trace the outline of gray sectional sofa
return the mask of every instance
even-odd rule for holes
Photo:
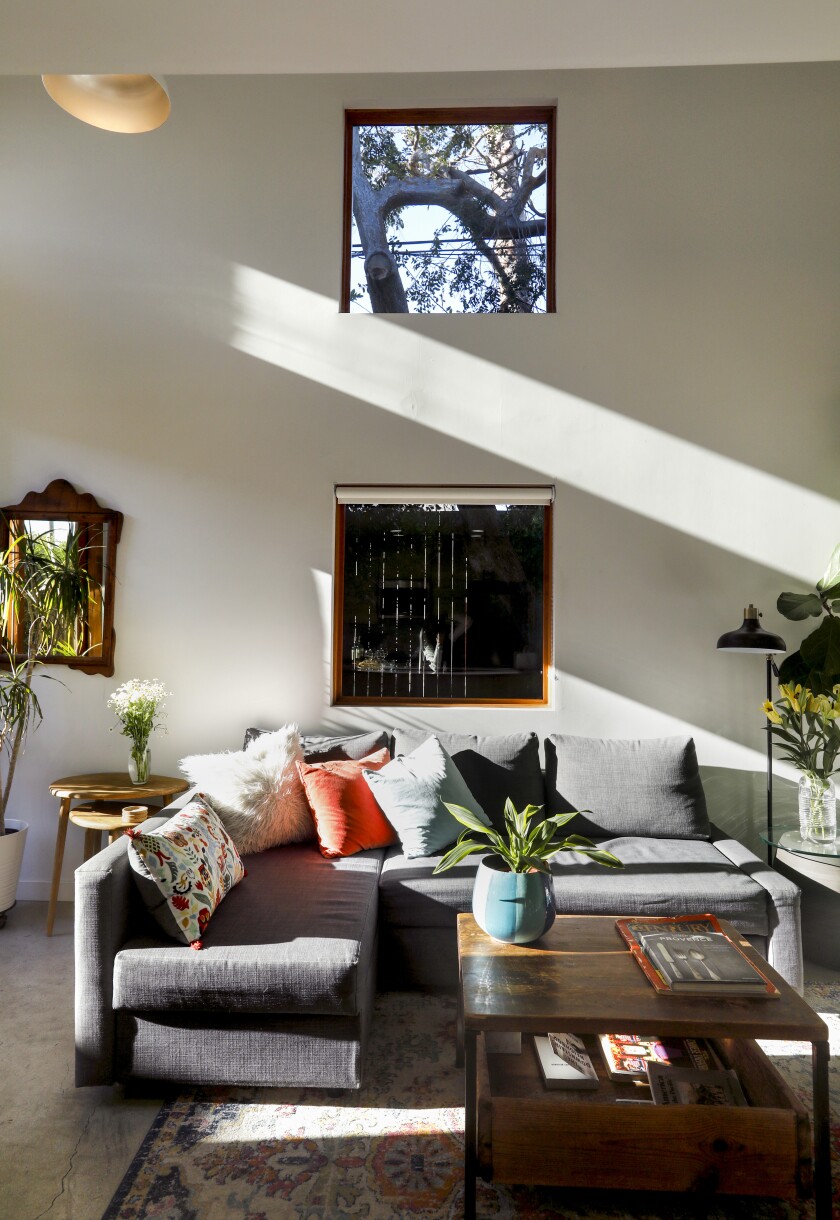
[[[248,874],[213,915],[200,952],[166,939],[137,895],[123,838],[87,862],[76,873],[76,1084],[89,1085],[139,1078],[206,1084],[283,1085],[358,1088],[376,987],[442,989],[456,986],[456,913],[470,909],[477,856],[436,877],[433,871],[439,857],[407,860],[398,847],[366,851],[343,859],[324,859],[315,843],[279,847],[245,858]],[[553,864],[556,907],[560,913],[649,914],[713,912],[730,920],[794,987],[803,987],[798,888],[709,823],[692,743],[579,743],[585,739],[549,737],[542,750],[534,734],[481,738],[437,734],[489,816],[498,821],[505,796],[556,810],[571,807],[592,809],[587,825],[570,826],[601,841],[625,863],[624,871],[607,870],[569,852]],[[392,748],[405,754],[426,736],[396,732]],[[190,799],[186,793],[165,814]]]

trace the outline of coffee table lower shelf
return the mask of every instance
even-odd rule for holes
[[[594,1036],[583,1037],[600,1079],[597,1091],[546,1090],[531,1037],[523,1035],[520,1055],[487,1054],[483,1035],[479,1035],[477,1049],[477,1152],[479,1171],[488,1181],[576,1188],[628,1189],[770,1196],[791,1199],[808,1195],[812,1188],[812,1157],[809,1114],[758,1045],[750,1039],[719,1039],[713,1043],[724,1064],[736,1069],[750,1104],[746,1107],[664,1106],[624,1103],[648,1092],[644,1087],[612,1082],[605,1069]]]

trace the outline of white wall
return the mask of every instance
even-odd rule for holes
[[[30,740],[16,783],[12,814],[32,823],[19,897],[46,897],[57,813],[45,787],[61,774],[124,767],[127,750],[104,705],[111,689],[130,676],[160,677],[172,692],[168,735],[153,739],[154,770],[173,774],[186,752],[237,747],[245,724],[297,721],[304,727],[415,723],[492,732],[507,726],[613,735],[695,734],[716,816],[752,843],[763,815],[762,661],[715,654],[716,636],[737,626],[749,599],[766,609],[765,624],[796,643],[796,631],[773,610],[778,591],[815,580],[840,534],[837,334],[840,330],[840,66],[806,65],[432,77],[172,78],[173,118],[150,136],[118,137],[81,125],[53,106],[35,78],[0,78],[0,504],[61,476],[126,514],[118,559],[117,670],[112,680],[70,673],[64,687],[41,681],[46,723]],[[329,707],[329,608],[334,482],[518,482],[555,481],[555,705],[546,711],[456,710],[355,711]],[[376,318],[338,315],[344,106],[516,102],[558,102],[558,311],[553,317]],[[69,897],[83,835],[69,832],[62,893]]]

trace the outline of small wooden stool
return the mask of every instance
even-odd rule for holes
[[[132,802],[89,802],[78,805],[69,812],[69,821],[85,829],[84,852],[83,860],[87,861],[100,851],[102,831],[108,831],[109,843],[116,841],[128,829],[137,822],[130,823],[123,820],[121,809]]]
[[[153,802],[153,813],[159,812],[157,805],[164,807],[176,796],[186,791],[190,785],[185,779],[153,775],[143,784],[134,785],[125,772],[101,772],[66,777],[53,781],[49,786],[50,794],[59,800],[57,833],[47,917],[46,935],[52,935],[57,906],[67,829],[73,801],[81,801],[99,811],[92,829],[99,832],[107,828],[111,837],[115,837],[116,824],[110,825],[102,818],[113,818],[127,804],[138,802]],[[119,829],[125,828],[120,817]],[[95,853],[98,837],[93,840]]]

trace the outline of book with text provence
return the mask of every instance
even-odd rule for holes
[[[780,993],[770,980],[724,932],[715,916],[707,913],[701,915],[625,918],[616,921],[616,927],[637,963],[658,994],[671,995],[778,998]]]

